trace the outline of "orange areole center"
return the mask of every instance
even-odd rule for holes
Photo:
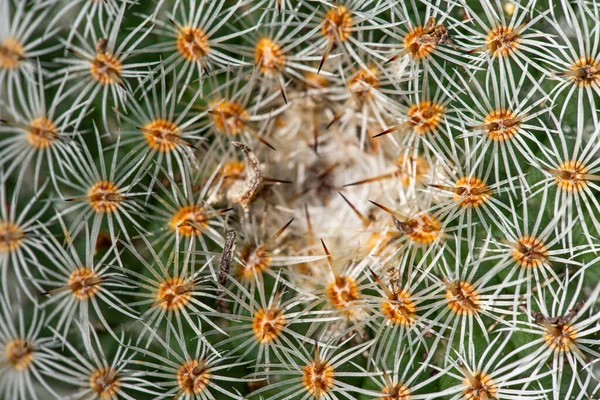
[[[353,20],[349,10],[344,6],[339,6],[332,9],[327,12],[324,18],[325,22],[321,29],[321,33],[332,42],[345,41],[350,37]]]
[[[273,308],[266,310],[258,309],[253,319],[253,331],[257,340],[261,343],[267,343],[272,341],[280,335],[285,326],[286,319],[283,313],[279,309]]]
[[[210,48],[206,34],[200,28],[184,27],[179,32],[176,42],[177,49],[181,55],[185,60],[193,62],[198,61],[207,56],[210,50]]]
[[[141,129],[146,140],[150,148],[163,152],[169,152],[176,148],[181,141],[180,137],[181,133],[177,125],[173,122],[161,119],[157,119],[148,123]]]
[[[20,67],[22,59],[25,53],[24,49],[20,42],[12,38],[8,38],[0,43],[0,69],[16,69]]]
[[[33,147],[37,149],[45,149],[50,147],[58,137],[58,129],[52,121],[43,117],[39,117],[30,122],[30,124],[27,133],[27,142]]]
[[[177,381],[180,388],[184,393],[191,394],[199,394],[203,392],[210,382],[210,376],[208,367],[205,364],[205,360],[189,360],[177,370]]]
[[[334,387],[334,368],[327,362],[313,362],[305,367],[304,366],[302,379],[305,389],[313,395],[321,394],[322,395]]]

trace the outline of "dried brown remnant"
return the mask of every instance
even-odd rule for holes
[[[391,263],[383,270],[385,271],[385,275],[389,284],[393,286],[397,286],[400,278],[400,272],[398,268],[392,263]]]
[[[237,201],[244,209],[247,208],[250,203],[254,198],[257,192],[259,186],[263,180],[260,168],[260,163],[249,147],[239,142],[235,141],[231,143],[242,150],[246,159],[247,164],[251,167],[247,172],[245,182],[245,191],[238,197]]]
[[[218,284],[221,286],[226,286],[227,281],[235,249],[237,233],[233,230],[228,230],[226,234],[225,240],[219,266]],[[229,308],[228,303],[224,300],[225,292],[219,288],[217,295],[217,307],[220,312],[229,312]]]
[[[577,337],[576,331],[571,323],[574,317],[581,311],[585,304],[583,300],[576,304],[574,308],[570,310],[564,315],[555,317],[549,317],[540,312],[531,311],[534,322],[544,327],[546,331],[544,335],[545,344],[552,349],[563,352],[567,352],[571,351],[577,353],[585,359],[587,358],[577,346],[575,342]]]
[[[394,217],[393,220],[396,227],[400,232],[408,237],[412,241],[416,243],[425,245],[433,243],[437,239],[441,232],[441,226],[439,221],[432,215],[424,213],[416,216],[405,221],[401,221]]]
[[[449,33],[443,24],[436,24],[436,20],[435,17],[430,17],[424,26],[420,26],[416,27],[405,36],[404,41],[405,52],[409,53],[413,59],[417,60],[429,56],[439,45],[452,45],[453,43]]]
[[[219,268],[218,283],[221,285],[225,285],[227,281],[227,277],[229,273],[233,256],[235,249],[236,239],[237,235],[234,230],[228,230],[225,239],[225,243],[223,247],[223,251],[221,256]]]

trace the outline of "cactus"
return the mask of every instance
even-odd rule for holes
[[[599,301],[600,171],[600,3],[596,0],[72,0],[0,0],[0,400],[125,399],[419,400],[600,399],[600,319]]]

